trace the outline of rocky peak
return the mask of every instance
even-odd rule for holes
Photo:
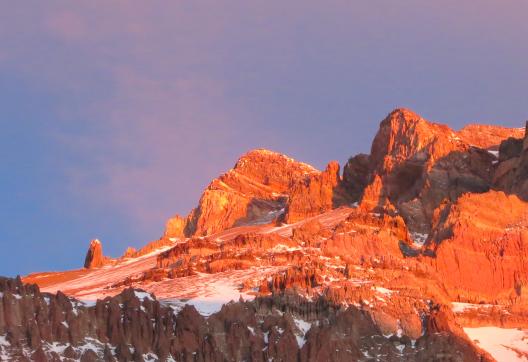
[[[411,231],[425,234],[429,232],[434,211],[444,199],[454,201],[465,192],[474,192],[479,193],[488,191],[493,185],[492,181],[495,168],[496,156],[487,150],[492,147],[497,149],[501,140],[519,134],[520,129],[489,126],[470,125],[457,133],[445,125],[430,122],[408,109],[396,109],[383,120],[372,144],[371,154],[368,159],[369,171],[368,183],[364,191],[361,204],[364,209],[399,213],[403,216]],[[365,163],[359,164],[356,159],[355,168]],[[350,179],[350,171],[346,175]]]
[[[309,165],[298,161],[279,153],[263,149],[255,149],[240,157],[233,168],[212,181],[201,196],[198,207],[191,212],[185,224],[184,235],[189,236],[196,235],[200,236],[212,234],[234,226],[270,222],[280,215],[293,186],[307,177],[321,174],[316,169]]]
[[[396,109],[389,114],[382,122],[372,144],[371,153],[371,162],[377,173],[382,174],[390,172],[400,163],[411,160],[422,163],[429,162],[433,162],[453,150],[459,148],[460,144],[460,139],[448,126],[427,121],[419,115],[412,111],[407,109]]]
[[[239,158],[232,170],[239,174],[244,175],[271,187],[286,190],[288,186],[289,181],[308,174],[318,173],[319,171],[309,164],[297,161],[283,154],[265,149],[256,149],[248,152]]]
[[[106,259],[103,254],[102,245],[98,239],[95,239],[90,242],[90,244],[85,260],[84,267],[89,269],[102,267],[106,263]]]

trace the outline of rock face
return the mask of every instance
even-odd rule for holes
[[[271,151],[259,149],[249,152],[238,160],[234,168],[211,182],[202,195],[197,208],[193,210],[189,216],[185,229],[185,235],[209,235],[233,226],[255,222],[270,222],[282,212],[281,210],[285,207],[290,188],[295,183],[311,175],[318,175],[319,171],[308,165]]]
[[[322,173],[309,175],[305,178],[294,183],[289,192],[289,196],[286,207],[285,220],[289,224],[297,222],[311,216],[315,216],[350,202],[353,198],[347,191],[342,182],[340,174],[340,168],[338,162],[334,161],[327,165],[327,168]]]
[[[468,192],[479,193],[488,191],[492,185],[496,157],[485,149],[471,145],[473,143],[487,147],[505,137],[518,134],[518,130],[492,127],[482,127],[471,126],[458,133],[443,125],[429,122],[413,112],[405,109],[396,109],[381,124],[373,143],[370,157],[369,184],[364,190],[361,205],[363,209],[368,210],[391,212],[397,211],[403,217],[410,231],[426,234],[430,232],[433,215],[436,208],[445,200],[455,201],[462,194]],[[493,146],[498,149],[498,143]]]
[[[524,139],[520,138],[509,138],[501,143],[499,150],[499,160],[493,180],[493,183],[496,188],[502,189],[508,192],[516,194],[523,199],[528,201],[528,132],[526,132]],[[525,129],[528,131],[528,121]]]
[[[473,346],[454,321],[452,313],[433,307],[422,334],[414,341],[405,336],[383,337],[380,330],[370,315],[355,308],[342,309],[323,299],[315,303],[306,301],[291,293],[259,298],[252,302],[230,303],[206,319],[191,306],[184,306],[176,314],[172,308],[157,301],[154,296],[140,290],[128,289],[114,297],[100,300],[92,307],[61,294],[41,293],[36,285],[24,285],[20,280],[1,278],[0,283],[0,334],[2,338],[0,348],[2,359],[25,361],[47,361],[67,358],[85,361],[137,361],[156,360],[203,361],[243,360],[262,361],[274,360],[291,361],[309,361],[320,360],[343,361],[358,360],[369,354],[373,356],[383,355],[385,361],[418,361],[431,360],[441,355],[443,360],[492,361],[489,355]]]
[[[476,302],[485,301],[496,304],[516,302],[524,305],[528,300],[526,288],[528,280],[528,204],[514,195],[507,195],[503,192],[490,191],[482,194],[464,194],[455,203],[442,205],[437,211],[437,220],[428,246],[435,251],[435,258],[431,259],[432,264],[441,275],[453,297]],[[500,205],[500,211],[496,208]]]
[[[175,216],[171,218],[167,221],[165,230],[164,235],[165,238],[183,238],[185,237],[184,233],[186,220],[180,216],[179,215],[175,215]]]
[[[524,128],[508,128],[504,127],[487,125],[472,124],[464,127],[459,131],[457,133],[460,138],[466,143],[484,149],[496,149],[501,142],[511,137],[514,138],[520,138],[524,137]]]
[[[106,259],[103,254],[101,242],[97,239],[95,239],[90,242],[90,244],[85,260],[84,267],[89,269],[102,267],[106,263]]]

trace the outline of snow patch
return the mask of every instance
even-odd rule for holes
[[[193,305],[199,313],[205,316],[209,316],[214,313],[219,312],[223,305],[232,301],[238,301],[241,295],[245,299],[252,299],[253,296],[240,292],[238,286],[228,279],[227,278],[213,279],[208,275],[199,273],[199,276],[204,278],[206,281],[202,287],[205,293],[203,294],[185,301],[185,304]]]
[[[393,292],[392,290],[381,287],[375,287],[372,289],[374,289],[379,293],[390,296]]]
[[[429,235],[425,233],[413,232],[410,233],[411,238],[413,241],[413,245],[416,247],[422,247],[427,239]]]
[[[516,351],[528,354],[528,330],[512,329],[508,329],[496,327],[480,327],[476,328],[464,328],[465,333],[479,346],[488,352],[499,362],[507,362],[528,361],[526,357],[518,354]]]
[[[496,157],[497,159],[499,156],[499,151],[497,150],[487,150],[488,153]]]
[[[152,301],[154,300],[151,295],[151,294],[146,292],[138,291],[135,290],[134,293],[136,297],[142,301],[143,301],[146,299]]]
[[[296,326],[299,330],[301,332],[300,335],[296,335],[297,344],[301,349],[306,342],[306,336],[307,332],[311,329],[311,323],[310,323],[298,318],[293,318],[294,322]]]
[[[455,313],[462,313],[469,310],[474,310],[482,308],[491,308],[494,306],[491,304],[476,304],[468,303],[456,302],[452,302],[452,311]]]
[[[151,352],[147,353],[142,355],[144,356],[142,356],[145,362],[155,362],[160,360],[158,356],[155,354]]]

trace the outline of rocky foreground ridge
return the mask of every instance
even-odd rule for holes
[[[38,285],[24,285],[20,279],[5,279],[0,279],[0,291],[3,301],[0,305],[0,356],[1,360],[36,361],[159,361],[267,361],[271,360],[290,361],[340,361],[365,360],[377,355],[385,361],[419,361],[434,360],[435,356],[442,356],[442,360],[469,360],[490,361],[490,356],[473,346],[453,320],[452,312],[432,303],[424,322],[422,335],[415,340],[401,334],[384,335],[369,314],[355,307],[346,308],[330,303],[323,298],[313,301],[307,301],[294,294],[283,293],[272,297],[260,297],[252,301],[231,302],[223,306],[221,310],[205,319],[191,305],[179,309],[159,301],[153,295],[141,290],[127,289],[115,296],[99,300],[93,305],[87,305],[60,292],[53,294],[40,292]]]
[[[334,160],[322,171],[277,153],[265,150],[254,150],[241,157],[232,169],[211,182],[204,192],[197,206],[188,216],[171,218],[162,237],[139,250],[129,248],[122,257],[115,259],[104,257],[100,242],[92,242],[83,269],[56,273],[36,273],[23,278],[24,282],[38,284],[44,292],[59,293],[83,300],[122,298],[133,288],[140,288],[155,295],[164,305],[189,310],[188,304],[195,306],[199,329],[209,331],[211,318],[222,312],[219,306],[241,296],[256,301],[230,304],[230,308],[255,307],[271,303],[286,316],[319,323],[329,329],[315,340],[269,355],[271,346],[258,345],[261,352],[242,358],[242,334],[227,342],[230,354],[206,354],[196,360],[372,360],[474,361],[500,359],[502,355],[482,352],[483,342],[467,337],[468,327],[528,328],[527,298],[528,266],[528,141],[525,128],[512,129],[492,126],[470,125],[459,131],[426,120],[410,110],[396,109],[383,120],[372,144],[371,153],[352,156],[341,170]],[[318,309],[321,304],[333,311],[322,319],[280,307],[285,300]],[[342,340],[349,334],[339,330],[342,320],[349,320],[348,328],[366,323],[353,347]],[[504,347],[504,355],[528,359],[528,350],[515,346]],[[149,347],[140,351],[182,360],[189,358]],[[449,340],[454,348],[445,351],[440,335]],[[248,325],[257,335],[268,330]]]

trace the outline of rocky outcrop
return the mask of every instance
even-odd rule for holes
[[[284,219],[286,223],[295,223],[308,217],[318,215],[339,206],[350,203],[352,199],[346,188],[342,183],[339,164],[335,161],[328,163],[326,169],[322,173],[309,175],[305,178],[294,183],[289,192],[289,197],[287,202],[285,215]]]
[[[431,226],[430,222],[434,210],[446,197],[452,201],[465,192],[486,192],[492,184],[495,157],[485,150],[489,148],[498,149],[501,140],[519,135],[521,130],[492,126],[470,125],[457,132],[444,125],[430,122],[408,109],[396,109],[380,124],[380,128],[373,142],[370,155],[357,155],[348,160],[341,178],[338,162],[331,162],[323,173],[312,167],[275,152],[259,149],[251,151],[240,158],[232,169],[211,182],[202,195],[198,205],[186,218],[176,216],[167,222],[164,238],[177,238],[210,235],[235,226],[268,223],[278,220],[293,223],[343,205],[351,204],[362,198],[362,208],[371,211],[389,210],[399,212],[413,232],[427,233]]]
[[[349,215],[346,220],[338,224],[335,229],[332,236],[326,240],[322,247],[323,251],[326,255],[331,255],[345,257],[350,261],[357,263],[372,257],[387,258],[396,258],[398,259],[403,257],[400,247],[401,242],[408,244],[410,243],[408,232],[404,220],[399,216],[391,216],[387,214],[381,215],[365,213],[357,209]]]
[[[306,361],[321,360],[344,361],[357,360],[369,355],[373,358],[382,357],[386,361],[425,361],[442,355],[444,360],[491,361],[488,355],[472,345],[466,336],[454,330],[451,315],[432,310],[423,334],[414,340],[403,334],[384,337],[369,313],[355,307],[341,308],[323,299],[311,303],[294,294],[285,293],[259,298],[252,302],[241,301],[229,303],[208,318],[204,318],[191,306],[179,307],[179,312],[174,312],[174,307],[161,303],[152,295],[140,290],[128,289],[114,297],[100,300],[92,307],[61,294],[41,293],[36,285],[25,285],[19,280],[0,278],[0,355],[10,360],[27,360],[44,361],[68,358],[84,361],[119,361],[172,360],[193,361],[245,360],[262,361],[274,360],[291,361]]]
[[[499,161],[493,179],[494,188],[505,190],[507,192],[516,194],[523,199],[528,201],[528,132],[521,138],[510,138],[502,142],[499,149]],[[528,130],[528,121],[526,128]]]
[[[98,239],[95,239],[90,242],[90,244],[85,260],[84,267],[89,269],[102,267],[107,263],[108,259],[103,255],[102,244]]]
[[[428,247],[434,250],[435,257],[426,259],[436,268],[447,286],[450,293],[454,298],[465,301],[510,304],[514,302],[524,304],[528,302],[526,287],[528,280],[528,203],[521,200],[516,195],[507,195],[499,190],[480,194],[464,194],[454,203],[448,203],[441,206],[436,213],[435,223]]]
[[[319,171],[308,165],[294,160],[281,154],[266,150],[260,149],[249,152],[238,160],[234,168],[213,181],[202,194],[198,207],[191,212],[185,228],[185,235],[209,235],[236,225],[249,224],[256,222],[270,222],[281,214],[281,210],[285,207],[290,188],[295,183],[311,175],[318,175]]]
[[[343,175],[343,181],[342,185],[353,200],[359,200],[369,182],[370,164],[370,159],[369,155],[363,154],[358,154],[358,155],[351,157],[344,166]]]
[[[370,157],[370,181],[363,194],[361,206],[366,210],[398,212],[404,218],[410,231],[426,234],[430,231],[434,210],[445,200],[455,201],[461,195],[467,192],[480,193],[488,191],[492,185],[496,157],[485,149],[475,146],[490,147],[492,143],[497,149],[500,140],[519,133],[517,129],[469,126],[458,133],[443,125],[427,121],[415,113],[405,109],[396,109],[380,124],[380,128],[373,142]]]
[[[178,215],[175,215],[175,216],[169,219],[166,223],[165,231],[163,237],[168,238],[178,238],[176,239],[184,238],[185,236],[184,229],[185,231],[186,220],[182,217]]]

